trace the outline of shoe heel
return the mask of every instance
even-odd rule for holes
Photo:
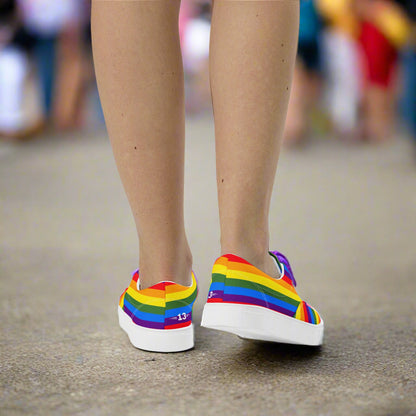
[[[134,347],[142,350],[156,352],[176,352],[185,351],[194,348],[194,329],[192,324],[184,328],[170,329],[155,329],[143,327],[135,324],[128,315],[124,312],[122,308],[118,306],[118,314],[120,327],[125,331]]]

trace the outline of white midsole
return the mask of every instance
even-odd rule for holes
[[[194,347],[194,333],[193,324],[184,328],[168,329],[155,329],[143,327],[135,324],[130,317],[119,305],[118,310],[119,323],[121,327],[127,334],[132,344],[137,348],[144,350],[156,352],[176,352],[188,350]]]
[[[233,304],[224,302],[225,303],[207,303],[204,308],[202,318],[201,326],[208,328],[229,332],[237,335],[243,338],[275,342],[315,346],[321,345],[323,340],[324,326],[323,321],[316,325],[305,322],[266,308],[254,305]]]

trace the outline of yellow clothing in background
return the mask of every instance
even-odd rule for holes
[[[358,21],[353,12],[352,7],[352,0],[317,0],[316,3],[318,10],[334,29],[339,30],[351,36],[356,37],[358,34],[359,28]]]
[[[382,2],[380,1],[375,4],[372,22],[384,35],[390,42],[398,48],[402,47],[407,41],[410,35],[411,26],[404,12],[396,5],[390,2]]]

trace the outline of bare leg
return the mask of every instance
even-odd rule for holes
[[[231,253],[242,257],[270,275],[278,275],[276,267],[268,253],[269,245],[269,232],[268,219],[270,202],[285,121],[295,59],[298,32],[299,4],[298,0],[245,1],[215,0],[213,6],[210,52],[210,76],[215,123],[217,166],[217,180],[221,229],[221,254]]]
[[[144,288],[163,280],[170,280],[183,284],[191,284],[192,257],[185,234],[183,208],[184,166],[184,83],[178,28],[178,19],[180,0],[130,1],[115,0],[111,1],[93,0],[92,9],[92,27],[94,60],[100,95],[117,166],[133,213],[139,238],[139,252],[141,287]]]
[[[309,93],[308,88],[308,81],[309,83],[308,75],[306,70],[301,62],[297,62],[295,68],[291,94],[290,98],[284,135],[284,141],[286,145],[295,145],[300,143],[305,137],[308,131],[308,107],[305,98],[310,98],[305,96]]]
[[[392,132],[392,127],[394,123],[394,98],[392,93],[386,88],[380,87],[376,85],[370,85],[365,92],[365,121],[364,119],[365,127],[365,131],[369,140],[375,142],[382,142],[391,138]]]
[[[302,62],[298,60],[295,66],[291,95],[289,100],[289,104],[287,116],[286,126],[284,134],[284,144],[291,146],[298,145],[307,140],[308,136],[311,132],[311,114],[317,107],[317,100],[319,99],[320,85],[320,78],[319,74],[312,70],[308,70]]]

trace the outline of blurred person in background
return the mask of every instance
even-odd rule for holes
[[[396,0],[406,13],[410,24],[408,39],[402,51],[401,59],[402,65],[402,89],[401,112],[416,146],[416,0]]]
[[[89,51],[89,43],[90,39],[88,34],[90,3],[85,0],[71,0],[71,9],[68,13],[66,21],[61,30],[58,37],[57,49],[56,76],[56,88],[54,94],[53,122],[55,127],[60,130],[78,128],[82,127],[85,122],[84,118],[86,114],[86,98],[87,88],[93,77],[92,63]]]
[[[42,96],[42,110],[46,124],[62,127],[69,127],[77,123],[77,100],[82,76],[81,51],[81,33],[82,21],[86,22],[88,18],[86,3],[82,0],[17,0],[21,10],[24,27],[33,39],[32,53],[34,58]]]
[[[358,114],[360,98],[360,81],[361,77],[357,39],[359,32],[359,23],[353,9],[353,0],[316,0],[318,9],[326,23],[326,28],[323,35],[323,53],[326,78],[326,101],[334,132],[338,137],[353,140],[358,139]]]
[[[183,30],[183,39],[182,48],[184,64],[185,78],[188,89],[188,93],[186,99],[186,111],[190,114],[200,113],[205,109],[209,108],[210,104],[209,73],[209,47],[210,31],[211,9],[210,1],[204,0],[195,0],[193,3],[193,16],[189,18]]]
[[[0,137],[5,138],[24,138],[36,131],[38,127],[36,124],[29,125],[26,120],[24,109],[24,95],[25,83],[29,68],[27,53],[27,49],[30,45],[30,39],[24,32],[17,2],[14,0],[0,0]]]
[[[293,84],[290,99],[284,139],[286,144],[291,145],[299,144],[307,138],[310,130],[311,118],[311,111],[316,104],[319,97],[322,64],[321,59],[321,45],[322,21],[316,9],[315,0],[304,0],[300,2],[300,23],[297,58],[295,66]]]
[[[393,1],[381,0],[355,0],[355,9],[360,22],[360,31],[359,40],[361,47],[363,62],[363,76],[364,80],[363,89],[362,114],[363,126],[363,138],[370,141],[378,142],[383,141],[391,137],[395,123],[396,105],[395,94],[396,90],[398,54],[400,48],[404,46],[408,38],[409,26],[404,10]]]
[[[194,0],[181,0],[181,4],[178,21],[178,26],[180,42],[181,47],[183,47],[184,39],[184,34],[187,24],[192,17],[194,17],[195,12],[194,11]]]

